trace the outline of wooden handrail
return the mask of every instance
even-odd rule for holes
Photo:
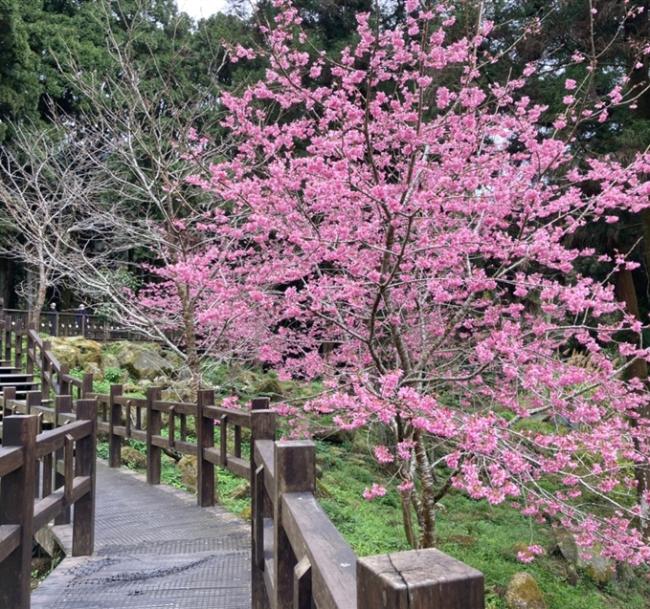
[[[38,415],[12,415],[3,417],[3,445],[0,449],[0,512],[3,520],[0,526],[0,582],[12,582],[12,585],[0,585],[0,609],[29,609],[31,576],[32,538],[37,531],[51,521],[65,515],[74,504],[74,518],[72,532],[72,556],[92,554],[94,542],[94,507],[96,440],[96,402],[92,400],[79,400],[76,405],[76,420],[60,428],[38,433],[41,421]],[[65,465],[62,475],[56,465],[63,450]],[[42,489],[38,497],[34,498],[34,488],[39,480]],[[40,479],[36,467],[37,461],[42,462]]]
[[[159,388],[149,388],[146,399],[124,397],[121,386],[115,385],[109,395],[97,395],[99,403],[108,404],[106,429],[109,433],[109,462],[114,467],[119,467],[122,442],[127,436],[141,439],[147,445],[147,481],[152,484],[160,483],[160,457],[163,449],[197,456],[197,500],[200,506],[214,505],[214,467],[219,466],[250,480],[252,511],[252,609],[273,609],[317,607],[321,609],[397,609],[407,606],[412,609],[483,609],[483,577],[479,572],[440,552],[424,550],[365,558],[357,557],[321,507],[315,495],[315,445],[311,442],[275,441],[275,413],[268,409],[268,400],[255,400],[249,410],[228,408],[215,404],[214,391],[200,391],[196,403],[161,400]],[[241,428],[251,430],[250,461],[243,459],[241,453]],[[195,418],[196,439],[191,441],[183,424],[187,415]],[[216,421],[219,426],[219,445],[215,446]],[[146,430],[142,417],[146,412]],[[162,433],[166,424],[169,433]],[[131,418],[137,413],[135,425]]]

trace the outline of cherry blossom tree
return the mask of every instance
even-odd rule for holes
[[[267,45],[262,49],[233,49],[235,60],[263,57],[269,64],[264,78],[239,95],[223,95],[228,115],[224,122],[237,146],[233,155],[190,179],[214,196],[215,204],[203,227],[227,255],[213,255],[203,272],[222,281],[211,286],[213,300],[235,303],[258,323],[254,332],[243,322],[232,331],[255,335],[257,356],[285,377],[324,380],[327,391],[297,408],[284,409],[297,417],[325,415],[342,429],[373,428],[375,458],[389,470],[402,499],[406,535],[413,546],[434,546],[437,505],[452,488],[497,505],[506,502],[532,518],[571,530],[582,550],[597,548],[608,557],[638,565],[650,558],[650,547],[643,535],[648,526],[649,398],[644,381],[625,373],[636,362],[650,359],[641,337],[644,326],[617,301],[612,284],[580,273],[584,261],[596,261],[613,272],[631,267],[623,252],[600,257],[575,236],[597,222],[616,223],[620,214],[648,208],[650,156],[640,153],[627,166],[612,158],[576,158],[570,142],[576,125],[583,120],[606,121],[611,105],[627,104],[624,82],[603,99],[595,99],[591,82],[566,81],[565,112],[554,118],[520,92],[535,65],[501,83],[484,76],[496,58],[483,50],[493,24],[481,19],[472,37],[452,39],[453,11],[444,3],[407,0],[408,19],[394,30],[382,30],[369,14],[358,14],[358,43],[331,60],[307,46],[298,13],[288,0],[275,0],[275,23],[262,29]],[[385,494],[386,487],[376,483],[364,493],[368,500]],[[520,559],[531,560],[540,549],[533,545]],[[206,300],[205,324],[213,306]],[[596,61],[582,55],[574,61]]]

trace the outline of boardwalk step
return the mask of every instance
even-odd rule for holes
[[[0,370],[0,384],[5,386],[14,381],[33,381],[34,377],[32,374],[22,373],[4,373]]]

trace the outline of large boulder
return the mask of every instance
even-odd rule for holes
[[[76,368],[85,369],[94,365],[99,367],[102,363],[102,345],[98,342],[79,336],[73,337],[53,337],[49,339],[52,345],[53,352],[60,362],[67,365],[71,368]]]
[[[612,581],[616,578],[616,566],[613,561],[602,556],[599,552],[593,551],[592,555],[586,558],[582,557],[580,561],[580,565],[585,571],[589,578],[597,584],[602,586]]]
[[[519,572],[514,575],[510,581],[507,587],[505,598],[508,609],[546,609],[546,604],[542,593],[537,582],[533,576],[525,572]]]
[[[573,574],[579,569],[585,572],[589,578],[599,585],[603,585],[615,579],[617,575],[617,571],[615,562],[602,556],[599,548],[595,547],[586,555],[581,555],[578,546],[572,533],[563,528],[559,528],[554,531],[554,538],[555,544],[554,549],[555,553],[559,554],[565,559],[568,564],[570,577],[573,578]]]
[[[160,377],[154,380],[155,385],[164,388],[161,394],[162,400],[187,402],[192,401],[196,398],[196,392],[193,384],[191,380],[177,380],[173,381],[169,379],[164,380]]]
[[[120,367],[127,370],[133,377],[139,380],[145,379],[152,380],[162,374],[173,372],[174,364],[163,356],[161,346],[153,343],[135,343],[124,341],[115,344],[113,348],[113,354]]]
[[[560,555],[570,564],[574,566],[577,566],[579,562],[579,551],[573,534],[564,528],[558,528],[553,531],[554,541],[554,552]]]

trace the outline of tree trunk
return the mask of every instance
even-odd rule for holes
[[[28,322],[30,327],[38,330],[40,326],[40,316],[46,300],[48,284],[46,270],[41,266],[38,273],[38,282],[35,289],[35,297],[31,304]]]
[[[193,391],[198,391],[200,387],[201,376],[200,371],[200,360],[198,352],[196,337],[196,331],[194,311],[194,306],[187,285],[178,284],[177,287],[181,302],[183,325],[183,337],[185,342],[186,354],[187,358],[186,361],[191,374]]]
[[[616,273],[616,293],[619,300],[625,303],[626,310],[636,318],[640,320],[640,314],[636,290],[632,273],[625,268]],[[644,496],[650,487],[650,464],[640,464],[635,467],[635,476],[637,483],[637,494],[641,510],[642,530],[646,540],[650,535],[650,523],[648,519],[650,515],[650,506]],[[648,371],[648,365],[645,360],[636,358],[626,370],[626,378],[639,378],[647,383]],[[650,407],[646,407],[639,414],[645,419],[650,419]]]
[[[414,434],[415,448],[415,455],[416,469],[420,484],[421,506],[421,522],[422,526],[420,543],[420,547],[425,548],[429,548],[434,547],[435,541],[436,510],[434,482],[429,461],[424,444],[424,441],[420,432],[416,431]]]

